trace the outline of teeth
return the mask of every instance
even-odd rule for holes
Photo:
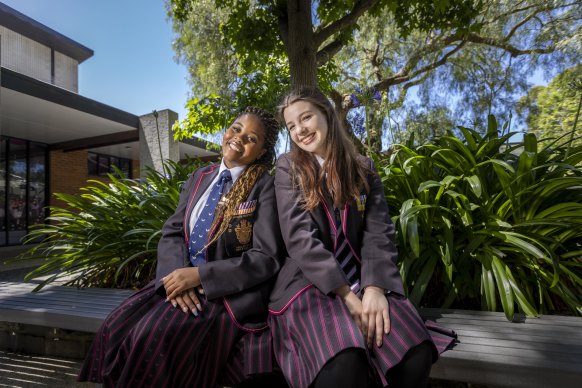
[[[231,142],[227,143],[229,144],[230,148],[237,152],[241,152],[243,150],[240,148],[235,144]]]

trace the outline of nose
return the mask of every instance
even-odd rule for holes
[[[298,126],[297,127],[296,132],[299,134],[304,134],[302,133],[306,132],[307,128],[304,126],[300,125]]]

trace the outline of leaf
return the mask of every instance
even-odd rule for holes
[[[479,177],[475,175],[473,175],[468,177],[464,178],[469,184],[474,194],[479,198],[481,198],[482,193],[482,189],[481,182]]]
[[[415,279],[414,284],[412,291],[409,296],[410,300],[416,305],[418,305],[423,295],[434,272],[435,267],[438,259],[436,255],[430,255],[425,261],[421,272],[419,276]]]
[[[505,269],[507,268],[495,255],[492,259],[492,268],[495,279],[497,286],[498,292],[505,315],[508,320],[512,321],[514,314],[514,305],[513,294],[511,284],[506,274]]]

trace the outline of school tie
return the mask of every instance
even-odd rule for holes
[[[204,207],[191,232],[189,242],[189,248],[190,260],[193,266],[200,266],[206,262],[205,257],[206,249],[203,249],[209,238],[208,233],[214,219],[215,210],[224,190],[226,183],[233,179],[229,170],[223,170],[220,175],[218,181],[214,184]]]
[[[337,238],[336,245],[335,256],[350,285],[352,291],[357,294],[360,289],[360,264],[351,250],[343,231],[339,209],[335,209],[336,227]]]

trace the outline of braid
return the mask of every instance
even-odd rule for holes
[[[274,118],[272,114],[258,107],[249,106],[240,112],[237,116],[237,118],[244,115],[253,115],[259,118],[263,126],[264,136],[264,144],[263,146],[266,151],[260,158],[248,166],[237,180],[230,191],[224,198],[224,205],[217,207],[215,218],[210,228],[210,232],[218,228],[208,243],[205,248],[216,242],[221,235],[226,231],[232,219],[236,214],[241,203],[245,201],[256,182],[260,177],[272,167],[275,159],[275,145],[277,140],[279,129],[278,121]]]

